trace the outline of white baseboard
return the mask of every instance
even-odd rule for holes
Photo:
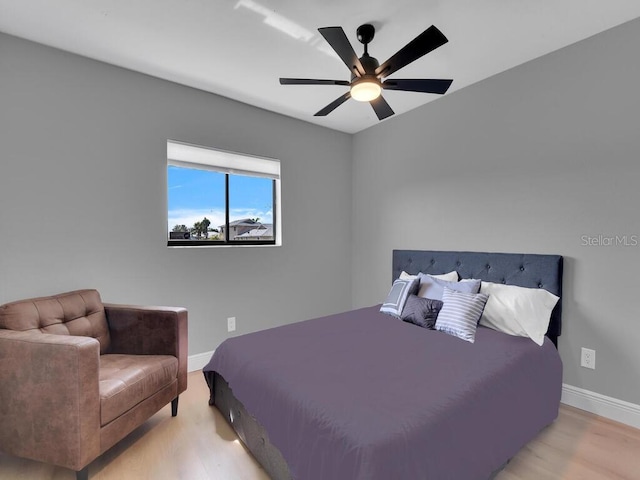
[[[587,411],[636,428],[640,428],[640,405],[638,405],[594,392],[576,387],[563,383],[561,402],[568,405]]]
[[[201,370],[210,360],[214,352],[213,350],[208,352],[200,353],[201,354],[192,355],[188,357],[188,372],[192,372],[194,371]]]

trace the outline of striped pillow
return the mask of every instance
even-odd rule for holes
[[[477,325],[489,296],[481,293],[475,294],[456,291],[445,286],[442,300],[443,306],[438,315],[435,327],[438,330],[457,337],[474,344]]]

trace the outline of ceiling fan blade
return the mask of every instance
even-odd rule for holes
[[[394,114],[394,112],[384,98],[380,95],[379,97],[369,102],[374,110],[379,120],[382,120]]]
[[[338,85],[349,86],[351,82],[340,80],[309,79],[289,78],[280,78],[279,81],[281,85]]]
[[[375,72],[378,77],[386,77],[428,53],[448,42],[448,39],[436,27],[432,25],[404,47],[377,68]]]
[[[342,28],[343,27],[325,27],[317,29],[320,33],[331,46],[339,56],[352,73],[355,71],[358,76],[364,75],[365,71],[360,61]]]
[[[326,116],[343,103],[351,97],[350,91],[335,100],[319,111],[313,116]]]
[[[383,89],[406,91],[429,93],[440,94],[444,94],[450,86],[453,80],[446,79],[391,79],[385,81],[382,85]]]

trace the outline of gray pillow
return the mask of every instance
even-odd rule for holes
[[[409,295],[416,293],[419,285],[419,278],[408,280],[397,279],[394,283],[387,297],[380,310],[382,312],[399,318]]]
[[[481,285],[481,280],[477,279],[469,279],[464,281],[458,282],[447,281],[432,277],[432,276],[421,273],[417,276],[420,282],[418,294],[419,297],[442,300],[445,286],[453,290],[466,293],[478,293]]]
[[[419,326],[425,328],[434,329],[438,313],[443,305],[443,301],[426,298],[422,298],[415,295],[411,294],[407,300],[401,315],[402,320]]]

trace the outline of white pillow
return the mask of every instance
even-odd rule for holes
[[[458,281],[458,275],[457,271],[453,271],[445,274],[434,275],[428,274],[431,277],[447,281]],[[404,271],[400,274],[399,279],[404,280],[411,280],[419,277],[417,275],[410,275]]]
[[[541,288],[528,288],[517,286],[482,281],[480,292],[490,295],[487,302],[480,320],[480,324],[511,335],[529,337],[538,345],[542,345],[548,328],[552,311],[558,301],[559,297]]]

